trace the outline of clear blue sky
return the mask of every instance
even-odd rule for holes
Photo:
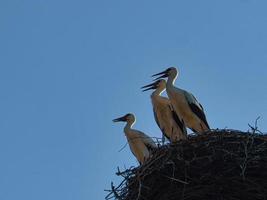
[[[128,147],[121,152],[117,152],[126,142],[122,129],[123,124],[113,124],[111,120],[128,112],[134,112],[137,117],[136,128],[141,130],[152,136],[159,136],[160,132],[154,122],[148,93],[141,93],[139,88],[151,81],[150,75],[171,66],[178,66],[181,72],[180,76],[175,85],[188,90],[195,95],[205,108],[208,120],[212,128],[222,128],[227,127],[247,131],[247,123],[253,123],[257,116],[262,116],[259,122],[260,130],[267,132],[267,2],[263,0],[200,0],[141,1],[115,0],[97,1],[79,0],[73,1],[53,0],[1,0],[0,5],[0,175],[0,200],[91,200],[102,200],[106,194],[103,190],[109,188],[112,180],[118,183],[120,179],[114,175],[117,166],[128,167],[137,164]]]

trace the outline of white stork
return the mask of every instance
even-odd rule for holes
[[[153,83],[142,87],[143,91],[152,90],[150,89],[155,89],[155,90],[151,95],[152,106],[153,106],[154,117],[157,124],[161,130],[163,134],[163,140],[165,135],[171,142],[177,142],[177,141],[186,139],[187,132],[183,120],[180,120],[176,113],[173,109],[169,99],[165,97],[161,96],[161,94],[166,88],[166,82],[163,78]]]
[[[124,128],[124,132],[131,150],[135,157],[136,157],[140,164],[142,164],[149,158],[150,158],[152,150],[156,149],[158,147],[157,146],[151,138],[144,133],[140,131],[133,129],[132,128],[136,120],[134,114],[128,113],[130,114],[123,115],[125,116],[113,120],[113,122],[121,122],[119,121],[127,122],[126,126]]]
[[[197,100],[191,93],[179,88],[175,87],[174,83],[177,77],[178,73],[177,69],[175,67],[171,67],[166,70],[160,73],[155,74],[151,77],[159,76],[157,75],[163,75],[159,77],[154,80],[157,80],[161,78],[168,78],[166,88],[167,93],[173,107],[176,112],[184,121],[186,126],[193,130],[195,132],[201,133],[210,129],[202,106]]]

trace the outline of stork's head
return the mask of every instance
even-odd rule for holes
[[[152,75],[152,77],[154,77],[159,76],[158,78],[154,79],[157,80],[158,80],[162,78],[166,78],[171,76],[176,77],[178,73],[177,69],[175,67],[171,67],[162,72]],[[161,75],[160,77],[159,75],[160,75]]]
[[[120,121],[125,122],[134,122],[135,121],[135,117],[134,114],[130,113],[127,114],[121,117],[114,119],[113,118],[113,122],[122,122]]]
[[[151,84],[146,85],[142,87],[141,88],[143,92],[146,91],[154,89],[161,88],[163,91],[166,87],[166,81],[164,79],[160,79]]]

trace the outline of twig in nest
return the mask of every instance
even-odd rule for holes
[[[117,152],[120,152],[126,147],[128,143],[127,143]]]
[[[260,116],[258,116],[255,121],[254,126],[253,126],[249,124],[248,125],[251,129],[252,130],[252,134],[255,134],[258,130],[258,121],[260,118]]]
[[[174,181],[184,184],[190,184],[188,182],[180,180],[181,179],[177,179],[173,177],[165,176],[167,175],[162,175],[162,176]]]
[[[111,188],[113,193],[115,197],[116,198],[120,200],[121,200],[121,199],[117,193],[117,192],[113,184],[113,182],[111,182]]]
[[[245,180],[245,173],[247,165],[248,155],[248,140],[245,145],[243,142],[244,147],[244,151],[245,155],[243,162],[240,166],[241,170],[242,179]]]

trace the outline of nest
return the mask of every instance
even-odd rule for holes
[[[267,136],[261,134],[244,132],[233,130],[213,130],[201,135],[189,136],[188,140],[179,142],[175,144],[169,144],[161,146],[155,151],[153,157],[143,165],[135,168],[127,169],[123,171],[118,170],[117,175],[123,177],[123,181],[116,187],[112,184],[106,199],[129,200],[177,200],[181,199],[188,200],[246,200],[260,200],[267,199]]]

